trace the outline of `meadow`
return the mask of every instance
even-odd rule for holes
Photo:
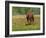
[[[26,25],[27,22],[26,17],[25,15],[15,15],[17,16],[12,16],[12,31],[23,31],[34,30],[40,30],[40,15],[34,15],[34,23],[33,23],[30,25]]]

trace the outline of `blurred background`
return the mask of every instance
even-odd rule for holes
[[[39,15],[40,13],[40,8],[30,7],[12,7],[12,13],[13,17],[15,15],[22,15],[26,14],[29,10],[35,15]]]

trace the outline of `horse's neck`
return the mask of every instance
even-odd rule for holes
[[[27,16],[32,16],[32,13],[27,13]]]

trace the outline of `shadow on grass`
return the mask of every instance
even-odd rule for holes
[[[30,23],[28,24],[24,24],[27,26],[28,25],[32,25]]]

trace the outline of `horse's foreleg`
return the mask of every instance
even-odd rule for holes
[[[27,23],[29,24],[29,19],[27,19]]]

